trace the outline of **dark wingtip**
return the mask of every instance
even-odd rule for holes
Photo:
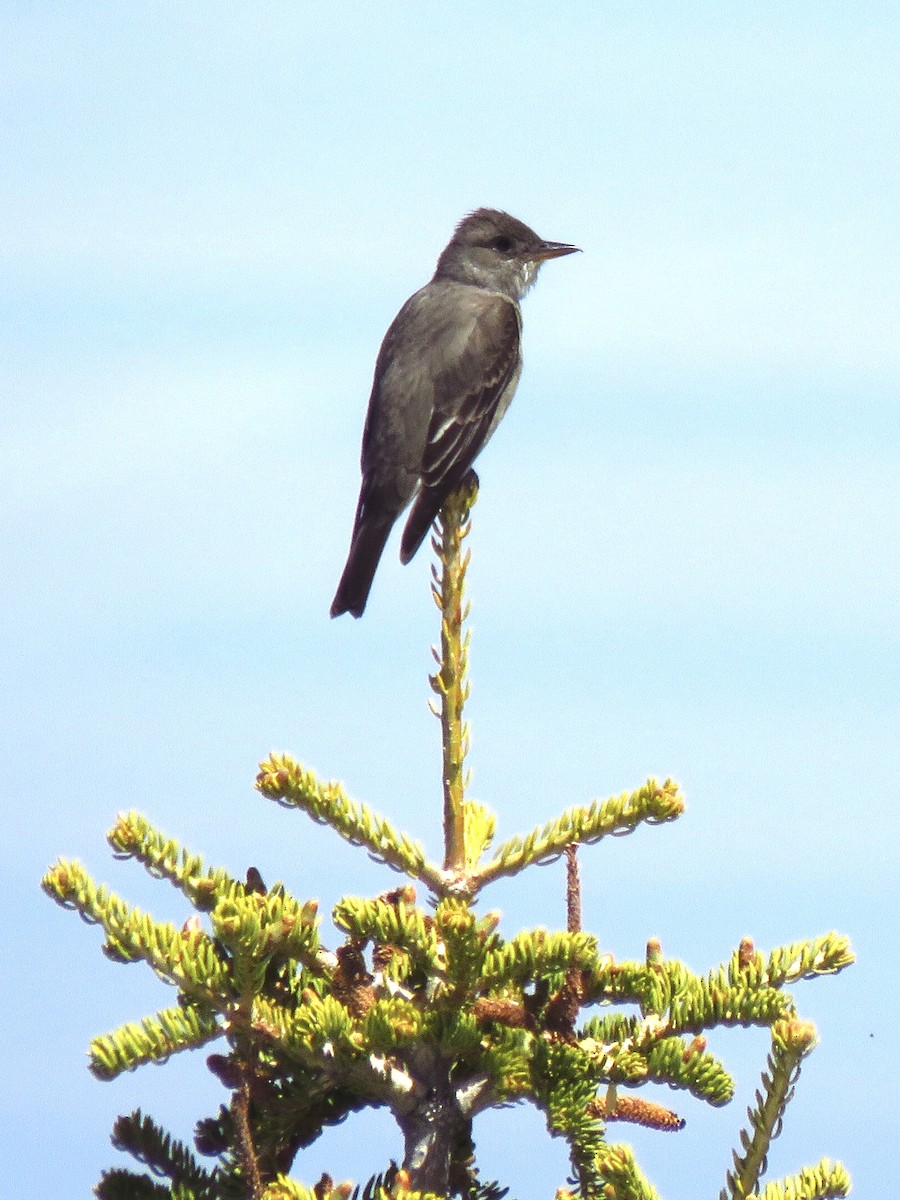
[[[415,537],[408,539],[404,537],[399,556],[402,565],[407,565],[412,559],[418,551],[424,541],[430,527],[430,524],[425,530],[416,533]]]
[[[428,497],[421,492],[413,507],[403,531],[400,550],[400,560],[403,565],[408,564],[418,551],[427,536],[440,509],[440,501],[435,502],[433,497]]]

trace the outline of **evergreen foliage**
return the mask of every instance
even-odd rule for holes
[[[847,1195],[850,1178],[830,1160],[759,1190],[770,1142],[778,1133],[803,1059],[815,1046],[815,1029],[799,1017],[786,987],[800,980],[838,972],[853,960],[848,940],[834,933],[762,953],[746,938],[724,964],[699,977],[650,940],[644,962],[615,962],[581,926],[575,847],[679,817],[684,803],[676,783],[649,780],[632,791],[577,808],[502,844],[484,861],[494,836],[493,816],[465,796],[468,732],[462,713],[468,695],[464,544],[476,488],[469,481],[450,499],[442,514],[433,589],[441,615],[440,648],[431,684],[442,727],[445,859],[429,863],[420,843],[284,754],[262,762],[256,784],[261,795],[303,812],[408,879],[377,898],[343,897],[331,916],[341,941],[332,950],[321,942],[316,901],[295,899],[280,882],[268,889],[252,867],[243,883],[186,850],[134,812],[120,816],[107,838],[116,857],[133,859],[181,892],[194,910],[181,928],[156,920],[95,883],[77,862],[61,860],[42,881],[48,895],[103,930],[103,952],[119,962],[143,961],[178,994],[176,1004],[93,1040],[89,1067],[100,1080],[219,1040],[222,1049],[206,1061],[231,1097],[216,1115],[199,1120],[193,1152],[138,1111],[116,1121],[112,1142],[145,1169],[105,1171],[95,1191],[100,1200],[435,1200],[500,1200],[506,1189],[478,1179],[471,1125],[479,1112],[512,1101],[527,1101],[543,1111],[550,1134],[567,1140],[574,1178],[557,1192],[558,1200],[650,1200],[657,1197],[627,1145],[607,1140],[608,1125],[627,1121],[670,1133],[684,1125],[678,1113],[634,1093],[646,1084],[664,1084],[717,1106],[729,1103],[735,1087],[726,1067],[706,1049],[706,1033],[722,1024],[770,1028],[771,1052],[721,1199],[814,1200]],[[360,1187],[323,1178],[310,1188],[288,1177],[299,1153],[329,1126],[366,1107],[387,1107],[404,1134],[404,1160]],[[474,899],[494,879],[517,874],[564,854],[569,855],[568,927],[560,933],[537,929],[504,939],[498,912],[477,913]],[[419,903],[412,880],[425,887],[425,903]]]

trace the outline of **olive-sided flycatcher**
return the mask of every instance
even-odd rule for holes
[[[534,281],[542,261],[576,252],[576,246],[543,240],[527,226],[503,211],[480,209],[463,218],[440,257],[432,280],[404,304],[385,336],[378,355],[362,442],[362,481],[348,558],[331,609],[332,618],[348,611],[356,618],[363,613],[378,563],[393,524],[415,494],[414,503],[402,535],[400,558],[405,565],[416,553],[446,498],[458,485],[498,425],[513,397],[522,370],[520,300]]]

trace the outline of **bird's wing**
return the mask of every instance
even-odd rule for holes
[[[440,371],[433,378],[433,404],[421,469],[423,491],[446,494],[460,481],[487,440],[509,399],[506,390],[517,374],[520,363],[520,318],[518,307],[506,297],[483,292],[475,302],[471,322],[467,323],[454,356],[443,359]]]

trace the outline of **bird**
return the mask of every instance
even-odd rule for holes
[[[352,530],[350,550],[330,611],[332,618],[348,612],[355,618],[362,616],[387,539],[400,514],[413,502],[401,539],[400,560],[406,565],[419,549],[447,497],[459,485],[494,432],[513,398],[522,370],[520,302],[544,261],[580,251],[578,246],[541,239],[530,227],[504,211],[481,207],[462,218],[440,256],[432,279],[406,301],[387,331],[378,353],[362,440],[361,459],[362,482]]]

